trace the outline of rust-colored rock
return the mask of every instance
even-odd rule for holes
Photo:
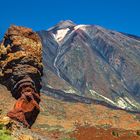
[[[41,52],[42,48],[41,44],[40,39],[36,33],[31,30],[32,29],[12,25],[8,30],[4,37],[3,41],[0,45],[0,69],[1,83],[7,86],[8,89],[11,90],[13,97],[17,99],[17,101],[15,105],[13,110],[11,110],[8,114],[9,117],[15,120],[17,120],[21,122],[26,126],[30,127],[32,125],[36,118],[39,112],[40,92],[41,85],[40,84],[42,72],[42,57]]]
[[[39,105],[40,98],[38,94],[36,93],[35,92],[33,88],[26,86],[28,87],[24,87],[21,92],[21,96],[17,101],[15,105],[13,110],[8,113],[8,116],[13,119],[17,120],[21,122],[27,126],[30,127],[34,121],[34,120],[38,114],[40,109],[38,103]]]

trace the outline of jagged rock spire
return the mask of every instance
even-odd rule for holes
[[[11,118],[17,120],[21,122],[25,125],[30,127],[33,123],[35,120],[38,113],[39,113],[40,91],[41,86],[40,83],[42,72],[42,46],[40,42],[40,39],[36,33],[31,30],[32,29],[12,25],[8,30],[5,35],[1,45],[0,60],[1,74],[1,78],[0,78],[2,83],[7,86],[8,89],[11,90],[13,97],[17,99],[17,101],[14,107],[14,109],[9,112],[8,115]]]

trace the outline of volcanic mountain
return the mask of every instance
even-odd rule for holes
[[[140,77],[140,37],[103,28],[97,25],[78,25],[68,20],[66,21],[62,21],[49,29],[35,32],[31,29],[24,27],[12,25],[7,31],[0,45],[0,130],[1,128],[1,117],[8,115],[11,119],[15,120],[18,125],[17,129],[14,128],[12,135],[17,137],[24,134],[32,135],[34,140],[45,139],[51,140],[75,138],[78,140],[83,140],[104,139],[126,139],[130,140],[139,139],[140,133]],[[26,129],[21,127],[22,123],[32,129]]]
[[[140,38],[136,36],[123,33],[106,29],[100,26],[96,25],[77,25],[71,21],[67,20],[68,21],[62,21],[53,27],[47,30],[48,31],[43,30],[38,32],[42,42],[43,50],[43,56],[44,74],[42,78],[42,92],[46,94],[60,99],[69,101],[74,102],[79,102],[90,103],[95,102],[131,111],[140,111]]]

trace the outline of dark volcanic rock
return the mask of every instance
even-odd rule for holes
[[[28,28],[21,27],[15,26],[11,26],[5,35],[1,45],[0,59],[1,77],[0,79],[2,84],[6,85],[9,90],[11,90],[13,97],[17,99],[17,101],[13,110],[8,113],[8,116],[23,123],[23,124],[27,126],[31,126],[35,120],[39,112],[40,93],[40,89],[41,87],[40,83],[42,72],[42,58],[41,53],[42,47],[38,35],[30,29]]]
[[[84,97],[106,102],[114,106],[124,109],[134,111],[140,111],[140,42],[138,37],[128,35],[114,31],[108,30],[96,25],[76,25],[69,21],[64,21],[51,28],[47,31],[39,31],[38,33],[42,41],[43,49],[43,61],[44,67],[43,86],[42,91],[49,95],[53,95],[51,92],[46,90],[46,87],[50,87],[50,88],[65,92],[65,94],[69,93],[78,95]],[[62,98],[58,92],[58,95],[55,95],[56,98]]]

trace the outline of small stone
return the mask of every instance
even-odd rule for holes
[[[9,124],[11,120],[9,117],[4,117],[0,120],[0,124],[1,123],[5,125]]]

